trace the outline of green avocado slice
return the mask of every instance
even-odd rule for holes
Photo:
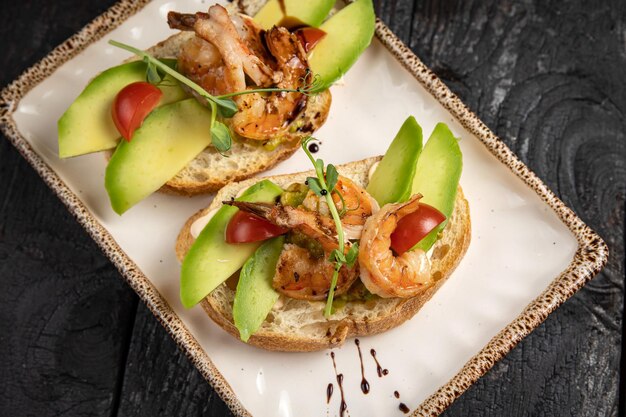
[[[272,281],[276,271],[276,266],[285,240],[284,236],[279,236],[263,243],[245,263],[241,270],[234,300],[233,309],[233,316],[235,325],[239,331],[241,340],[245,342],[257,331],[271,310],[279,295],[272,285]]]
[[[374,197],[381,207],[385,204],[406,201],[411,195],[412,185],[418,159],[422,150],[422,130],[413,116],[409,116],[403,124],[376,169],[367,187],[367,192]]]
[[[327,88],[347,72],[370,43],[375,29],[375,15],[372,0],[356,0],[338,12],[326,21],[320,27],[326,34],[311,51],[308,56],[310,69],[315,76],[319,78],[319,86],[317,90],[322,90]]]
[[[458,142],[446,124],[438,123],[425,145],[417,162],[412,186],[411,195],[421,193],[423,197],[420,202],[433,206],[448,218],[452,215],[463,164],[461,151]],[[428,251],[436,241],[438,233],[445,228],[446,220],[432,231],[412,248]]]
[[[112,207],[120,215],[135,204],[157,190],[180,171],[204,149],[211,144],[211,111],[192,98],[157,108],[147,117],[141,127],[136,130],[131,141],[121,141],[110,160],[105,173],[105,187],[109,195]]]
[[[317,27],[322,23],[334,5],[335,0],[282,0],[284,5],[284,13],[279,0],[269,0],[257,13],[253,18],[263,29],[268,30],[274,25],[281,26],[300,26],[304,25],[308,26]]]
[[[196,304],[243,266],[246,261],[260,246],[261,242],[234,244],[226,243],[224,238],[227,225],[238,209],[231,206],[222,206],[203,229],[185,257],[181,270],[181,286],[180,295],[182,303],[185,307],[190,308]],[[280,187],[268,180],[263,180],[247,189],[237,200],[251,202],[272,202],[283,192]]]
[[[114,148],[119,142],[120,135],[112,120],[111,110],[114,99],[120,90],[130,83],[146,80],[146,64],[141,61],[134,61],[107,69],[94,78],[64,113],[58,121],[58,135],[59,157],[66,158]],[[163,105],[184,99],[186,94],[174,79],[167,74],[159,86],[163,94],[159,105]],[[176,60],[162,60],[173,65]]]

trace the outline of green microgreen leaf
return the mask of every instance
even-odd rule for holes
[[[326,172],[325,176],[327,185],[328,190],[334,190],[335,187],[338,181],[338,173],[335,166],[333,164],[329,164],[326,168]],[[336,192],[340,195],[338,191]]]
[[[159,84],[162,80],[162,77],[157,68],[155,64],[152,62],[147,61],[146,78],[147,82],[151,84],[155,85]]]
[[[336,249],[332,251],[330,255],[329,260],[334,262],[341,263],[345,264],[347,261],[346,256],[341,252],[337,249]]]
[[[324,172],[324,163],[322,159],[316,159],[314,163],[315,169],[318,176],[318,177],[323,176]]]
[[[320,197],[323,197],[321,192],[323,188],[322,187],[318,178],[312,177],[307,177],[306,182],[308,186],[314,193]]]
[[[354,242],[351,246],[346,255],[346,265],[350,268],[352,268],[358,258],[359,248],[358,242]]]
[[[229,128],[223,123],[219,121],[214,121],[211,127],[211,135],[212,143],[219,152],[223,154],[231,148],[232,140]]]
[[[236,103],[232,99],[228,98],[218,98],[214,99],[217,106],[218,106],[218,110],[221,117],[226,118],[230,118],[234,116],[238,111],[238,107]]]

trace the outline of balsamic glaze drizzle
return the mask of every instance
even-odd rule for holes
[[[375,361],[377,366],[377,373],[379,377],[387,376],[389,372],[388,369],[383,369],[378,360],[376,356],[376,350],[371,348],[370,353],[371,355]]]
[[[279,5],[280,9],[283,14],[283,15],[287,15],[285,1],[283,0],[278,0]]]
[[[349,416],[347,404],[345,400],[345,396],[343,384],[344,380],[344,373],[338,373],[335,356],[335,352],[330,351],[330,356],[332,360],[337,383],[341,397],[341,402],[339,408],[339,416],[343,417],[347,414]],[[361,371],[361,390],[364,394],[368,394],[370,391],[370,385],[365,376],[363,357],[359,339],[355,339],[355,343],[359,356]],[[377,352],[374,348],[370,349],[370,353],[376,364],[377,369],[377,373],[380,378],[389,374],[389,370],[382,367],[377,358]],[[334,391],[334,385],[331,381],[326,387],[327,403],[329,405]],[[398,406],[399,410],[406,414],[410,412],[409,407],[401,401]],[[400,399],[400,394],[397,390],[392,393],[396,399]]]
[[[339,374],[337,370],[335,358],[335,353],[331,351],[331,356],[333,363],[334,371],[335,369],[336,378],[340,391],[341,397],[341,401],[339,409],[340,413],[340,417],[344,417],[346,409],[347,409],[347,405],[345,401],[345,398],[343,386],[343,378],[344,378],[343,374]]]
[[[359,339],[355,339],[355,343],[357,347],[359,356],[361,371],[362,376],[361,385],[361,390],[364,394],[368,394],[370,391],[370,387],[369,383],[365,377],[364,371],[364,367],[362,353],[360,346],[360,342]]]

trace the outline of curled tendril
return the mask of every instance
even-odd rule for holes
[[[299,79],[301,86],[295,89],[274,87],[251,89],[220,95],[212,98],[218,100],[230,98],[243,95],[258,93],[292,92],[303,94],[307,96],[311,96],[316,94],[323,89],[324,85],[319,74],[314,74],[308,69],[307,73]],[[313,75],[310,81],[311,75]]]
[[[312,95],[317,94],[323,85],[323,82],[319,74],[315,74],[309,69],[307,69],[306,74],[298,80],[300,81],[301,87],[297,88],[296,91],[308,96]]]
[[[306,149],[308,145],[311,141],[316,140],[313,136],[308,136],[303,139],[302,138],[301,147],[304,149]]]
[[[344,217],[348,211],[346,207],[345,201],[343,196],[338,190],[334,189],[331,191],[338,196],[341,202],[342,206],[341,210],[339,211],[339,215],[340,217]]]
[[[169,81],[164,77],[157,85],[161,87],[175,87],[179,85],[174,81]]]
[[[339,215],[340,217],[344,217],[349,211],[355,211],[359,209],[361,205],[361,201],[360,197],[356,197],[358,198],[357,204],[355,207],[351,208],[346,207],[346,205],[345,200],[343,196],[337,189],[333,189],[332,192],[338,196],[341,202],[342,206],[341,210],[339,211]]]

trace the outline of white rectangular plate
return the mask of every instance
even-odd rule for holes
[[[603,242],[537,179],[381,22],[377,23],[377,37],[340,84],[332,88],[333,102],[329,119],[316,135],[322,142],[318,156],[335,165],[383,153],[406,117],[414,114],[427,137],[437,122],[446,122],[460,140],[465,162],[461,183],[470,205],[472,221],[472,243],[462,263],[450,279],[412,320],[379,336],[361,338],[366,375],[372,387],[369,396],[360,391],[361,373],[356,347],[351,340],[335,351],[338,371],[345,375],[345,395],[351,417],[401,414],[393,391],[400,391],[402,401],[418,414],[439,413],[606,263],[607,249]],[[290,354],[263,351],[241,343],[214,325],[199,306],[188,310],[179,301],[179,267],[173,249],[179,229],[190,215],[209,204],[211,197],[186,198],[161,195],[151,196],[120,217],[111,210],[103,184],[105,161],[101,154],[61,160],[57,156],[56,121],[93,76],[127,58],[128,54],[107,44],[110,38],[145,49],[172,34],[164,20],[168,10],[191,12],[208,8],[204,1],[158,0],[148,4],[98,41],[96,28],[112,28],[111,16],[122,20],[140,6],[122,1],[2,92],[2,127],[7,135],[76,216],[176,340],[237,414],[260,416],[338,416],[340,396],[336,389],[329,405],[326,400],[326,386],[336,380],[329,352]],[[310,167],[301,151],[267,174],[298,172]],[[390,374],[379,379],[369,349],[376,348],[381,363]]]

